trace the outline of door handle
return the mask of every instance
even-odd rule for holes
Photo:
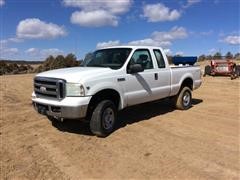
[[[154,76],[155,80],[158,80],[158,73],[154,73]]]

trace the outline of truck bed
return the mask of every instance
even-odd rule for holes
[[[199,65],[170,65],[171,75],[171,82],[172,86],[171,91],[171,95],[175,95],[179,90],[179,88],[181,85],[182,79],[190,78],[194,80],[193,85],[193,89],[195,89],[195,84],[196,86],[199,82],[200,84],[201,74],[200,70]]]

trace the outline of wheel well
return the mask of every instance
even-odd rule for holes
[[[184,87],[189,87],[192,91],[193,89],[193,80],[191,78],[187,78],[182,82],[181,89]]]
[[[115,90],[111,89],[104,89],[106,90],[102,90],[98,92],[94,95],[92,97],[89,103],[87,112],[87,116],[88,118],[91,114],[93,110],[100,101],[104,100],[108,99],[106,100],[111,100],[115,105],[117,109],[118,109],[120,102],[120,97],[119,93]]]

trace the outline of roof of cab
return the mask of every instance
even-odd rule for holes
[[[133,45],[119,45],[117,46],[112,46],[100,48],[97,49],[100,50],[98,49],[103,49],[118,48],[125,48],[140,49],[163,49],[161,47],[153,46],[147,46]]]

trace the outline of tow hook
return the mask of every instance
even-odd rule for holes
[[[61,122],[65,121],[64,120],[64,118],[60,117],[54,116],[55,119]]]

